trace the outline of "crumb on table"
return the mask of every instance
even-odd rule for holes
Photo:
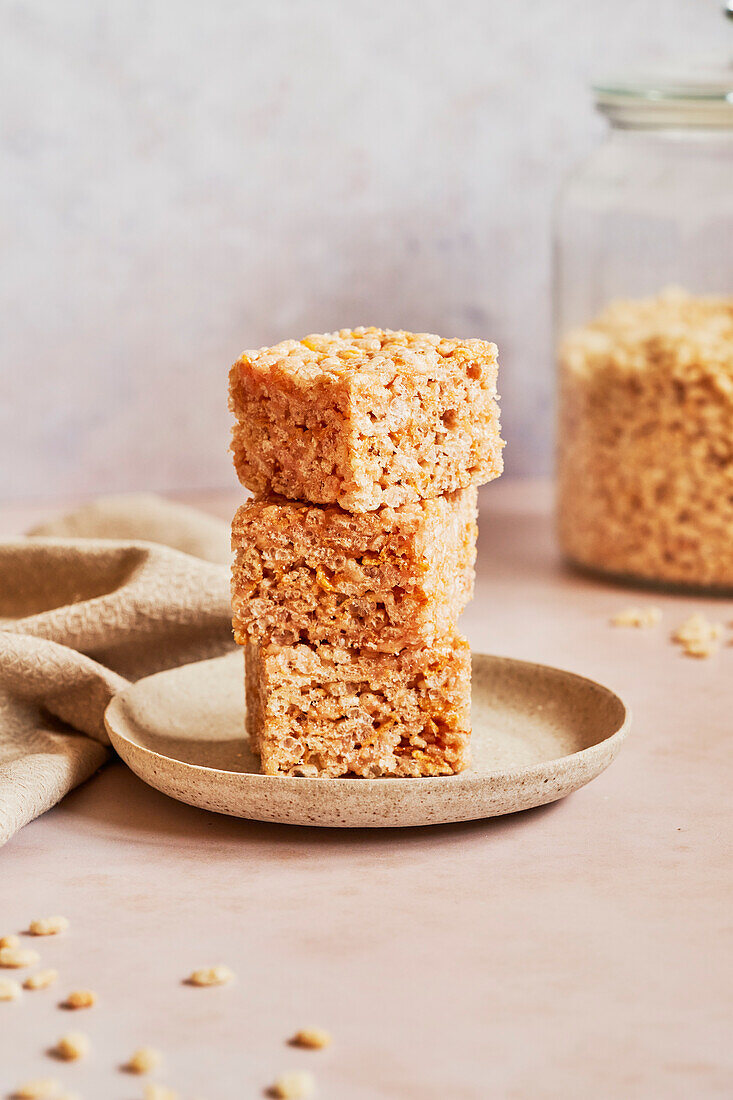
[[[128,1072],[141,1075],[151,1072],[160,1066],[162,1062],[162,1055],[158,1050],[152,1047],[141,1047],[134,1051],[124,1068]]]
[[[76,1061],[86,1057],[90,1049],[90,1042],[86,1034],[79,1032],[71,1032],[61,1037],[57,1043],[53,1050],[54,1055],[60,1059],[66,1061]]]
[[[309,1049],[322,1049],[330,1045],[332,1041],[332,1037],[330,1033],[324,1029],[317,1027],[307,1027],[296,1032],[291,1041],[293,1045]]]
[[[59,1084],[57,1080],[50,1078],[40,1078],[27,1081],[16,1088],[12,1094],[13,1100],[55,1100],[58,1096]]]
[[[45,969],[28,976],[23,983],[24,988],[32,991],[46,989],[58,980],[58,971],[54,969]]]
[[[149,1083],[145,1085],[144,1094],[144,1100],[178,1100],[178,1093],[173,1089],[167,1086],[157,1083]]]
[[[610,619],[610,625],[617,627],[650,628],[661,622],[662,614],[661,608],[656,607],[649,607],[643,608],[631,607],[614,614]]]
[[[63,916],[54,916],[52,917],[37,919],[30,922],[29,929],[30,934],[37,936],[55,935],[66,931],[69,927],[69,920]]]
[[[200,968],[192,972],[188,979],[188,983],[195,986],[211,986],[227,984],[233,980],[234,975],[229,967],[222,965],[218,965],[210,967]]]
[[[88,989],[74,990],[69,994],[63,1003],[63,1007],[74,1010],[91,1007],[97,1002],[97,997],[95,993]]]
[[[21,995],[21,987],[19,983],[11,979],[4,978],[0,978],[0,1001],[10,1001],[18,999]]]
[[[308,1071],[296,1071],[285,1072],[275,1080],[269,1091],[271,1096],[276,1097],[280,1100],[307,1100],[315,1095],[316,1088],[314,1077]]]
[[[33,966],[38,964],[40,957],[37,951],[32,949],[4,947],[0,949],[0,967],[7,968],[24,968]]]
[[[700,613],[695,613],[672,632],[671,638],[673,642],[681,646],[684,654],[691,657],[703,659],[715,655],[720,648],[723,631],[723,624],[718,622],[712,622]]]

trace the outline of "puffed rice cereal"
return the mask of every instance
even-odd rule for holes
[[[146,1085],[144,1092],[144,1100],[178,1100],[178,1095],[176,1091],[166,1086],[155,1083],[150,1083]]]
[[[567,557],[579,565],[616,575],[698,587],[733,589],[733,298],[696,297],[672,288],[653,298],[613,302],[593,322],[566,335],[559,349],[560,372],[558,493],[560,542]]]
[[[19,983],[11,979],[0,978],[0,1001],[10,1001],[18,999],[21,995],[21,987]]]
[[[657,607],[640,608],[632,607],[616,613],[610,618],[610,624],[615,627],[649,628],[658,624],[662,617],[662,611]]]
[[[151,1047],[141,1047],[134,1052],[124,1067],[128,1072],[142,1075],[150,1072],[158,1068],[162,1061],[162,1056],[159,1051]]]
[[[55,935],[63,932],[67,930],[69,926],[69,922],[67,918],[63,916],[54,916],[46,918],[33,920],[29,926],[29,932],[33,935],[38,936]]]
[[[28,990],[39,990],[47,988],[57,980],[58,976],[58,971],[54,969],[48,969],[39,971],[34,974],[28,976],[23,983],[23,987]]]
[[[192,972],[188,980],[189,984],[197,986],[210,986],[226,984],[232,981],[234,977],[233,973],[227,966],[221,965],[217,965],[212,967],[200,968]]]
[[[271,1094],[281,1100],[305,1100],[315,1095],[316,1087],[313,1075],[305,1071],[290,1071],[279,1076],[272,1085]]]
[[[25,968],[37,965],[40,960],[39,953],[32,949],[4,947],[0,949],[0,967],[9,968]]]
[[[16,1088],[12,1095],[15,1100],[47,1100],[58,1097],[59,1084],[55,1079],[49,1078],[37,1079],[27,1081]]]
[[[59,1058],[65,1061],[76,1061],[86,1057],[90,1049],[90,1043],[88,1038],[85,1034],[78,1032],[73,1032],[65,1035],[60,1038],[54,1049],[54,1054]]]
[[[97,999],[96,995],[92,990],[85,989],[70,992],[62,1006],[69,1009],[81,1009],[90,1007],[95,1004]]]
[[[309,1049],[322,1049],[330,1045],[332,1041],[332,1037],[330,1033],[324,1029],[316,1027],[309,1027],[298,1030],[292,1040],[292,1044],[301,1047]]]
[[[709,621],[701,613],[696,613],[691,616],[671,634],[672,641],[681,646],[683,651],[686,656],[703,659],[711,656],[718,652],[723,634],[723,624]]]

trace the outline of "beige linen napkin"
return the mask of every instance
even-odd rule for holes
[[[109,700],[130,681],[153,672],[224,653],[233,646],[229,593],[229,528],[225,522],[147,494],[106,498],[21,537],[0,543],[0,845],[22,826],[49,808],[102,765],[110,752],[102,715]]]

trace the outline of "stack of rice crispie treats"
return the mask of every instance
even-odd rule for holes
[[[247,727],[251,745],[267,774],[325,777],[428,776],[452,774],[468,766],[470,731],[470,650],[455,623],[473,592],[477,486],[500,475],[503,457],[496,389],[497,350],[494,344],[359,327],[244,353],[230,372],[230,406],[236,418],[232,446],[238,477],[256,496],[237,511],[232,524],[233,566],[232,596],[235,639],[245,648]]]

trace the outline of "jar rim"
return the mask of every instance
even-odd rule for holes
[[[705,60],[675,68],[658,66],[610,76],[593,81],[592,87],[597,108],[614,124],[623,126],[706,127],[720,127],[733,126],[733,63]]]

